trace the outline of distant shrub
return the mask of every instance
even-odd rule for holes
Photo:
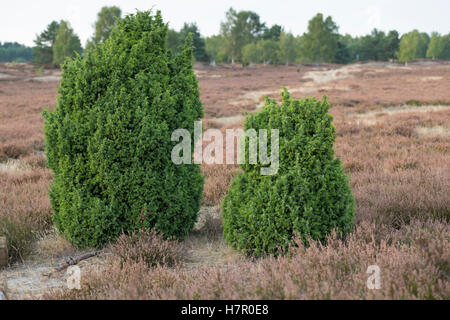
[[[181,245],[175,240],[165,240],[161,234],[153,230],[143,230],[139,232],[134,232],[130,235],[123,234],[118,238],[117,242],[110,246],[112,253],[118,257],[122,263],[137,263],[141,262],[151,267],[161,265],[172,266],[181,259]]]
[[[192,46],[189,38],[180,54],[172,56],[165,47],[167,25],[163,22],[160,12],[153,16],[150,12],[139,12],[122,19],[105,42],[86,52],[84,57],[78,57],[64,64],[58,104],[54,112],[45,111],[45,136],[48,165],[54,172],[54,181],[50,193],[56,226],[71,242],[80,247],[97,247],[117,238],[121,234],[140,229],[154,229],[163,233],[167,237],[183,238],[194,225],[200,205],[203,187],[203,179],[199,165],[175,165],[171,160],[171,151],[177,142],[171,142],[171,134],[175,129],[183,128],[193,132],[194,122],[204,115],[199,96],[198,83],[192,67]]]
[[[44,75],[43,74],[43,66],[41,66],[36,69],[36,74],[40,76]]]
[[[250,165],[247,158],[242,168],[244,172],[238,175],[222,204],[223,211],[224,235],[228,242],[234,247],[256,256],[260,256],[266,253],[276,253],[289,247],[296,232],[305,242],[308,238],[315,240],[324,240],[334,228],[342,234],[349,232],[353,225],[354,209],[354,202],[346,175],[339,159],[334,158],[333,144],[335,139],[335,129],[332,123],[332,116],[328,114],[330,106],[325,96],[321,102],[312,97],[296,100],[291,98],[285,89],[281,105],[277,105],[276,101],[268,99],[261,112],[248,117],[245,123],[245,130],[252,129],[279,129],[280,166],[277,174],[270,176],[260,176],[260,164]],[[248,141],[245,151],[248,155]]]

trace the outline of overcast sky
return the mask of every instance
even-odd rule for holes
[[[129,0],[125,1],[101,0],[65,0],[61,1],[45,0],[0,0],[0,42],[15,41],[31,46],[35,37],[53,20],[68,20],[84,45],[93,32],[93,26],[98,12],[102,6],[118,5],[124,13],[134,13],[135,9],[146,10],[152,8],[161,10],[165,21],[169,22],[170,27],[179,30],[185,22],[196,22],[203,35],[211,35],[219,32],[221,22],[230,6],[238,10],[251,10],[257,12],[267,25],[278,24],[297,35],[306,31],[308,21],[318,12],[332,16],[339,27],[340,33],[348,33],[352,35],[368,34],[374,27],[386,31],[396,28],[401,34],[415,29],[427,32],[435,31],[446,33],[450,32],[450,0],[315,0],[311,1],[297,0],[278,0],[274,1],[260,0],[192,0],[188,1],[178,0]]]

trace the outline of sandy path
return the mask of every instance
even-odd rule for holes
[[[25,261],[24,263],[18,263],[0,271],[0,290],[5,295],[7,299],[14,300],[21,299],[40,299],[47,290],[54,289],[62,289],[67,287],[67,277],[68,279],[67,269],[62,271],[55,271],[55,268],[65,263],[68,257],[77,257],[84,253],[78,251],[76,255],[69,255],[55,259],[34,257],[36,260]],[[107,253],[102,253],[101,255],[81,261],[77,265],[81,270],[81,276],[87,267],[100,266],[106,262]]]

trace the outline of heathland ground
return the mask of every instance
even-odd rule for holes
[[[66,272],[52,272],[65,258],[82,254],[58,235],[52,227],[48,188],[53,175],[46,167],[41,110],[55,107],[60,76],[60,70],[37,71],[29,64],[0,64],[0,233],[8,236],[10,265],[0,272],[0,288],[10,299],[25,298],[122,298],[161,299],[168,298],[243,299],[336,298],[351,299],[389,298],[450,298],[449,267],[450,239],[450,63],[435,61],[418,61],[407,66],[391,63],[364,63],[348,65],[292,66],[257,66],[243,67],[195,65],[205,111],[204,128],[217,128],[223,130],[241,127],[246,113],[256,111],[263,105],[265,95],[280,100],[281,86],[287,87],[294,98],[328,95],[337,132],[335,150],[351,178],[351,185],[356,202],[356,228],[344,243],[331,235],[327,246],[313,245],[307,248],[300,244],[287,256],[252,260],[232,250],[224,241],[221,232],[221,201],[239,169],[237,165],[202,165],[205,181],[204,198],[198,225],[183,243],[166,243],[151,235],[152,242],[130,242],[126,239],[108,248],[100,256],[80,262],[83,277],[81,291],[66,290]],[[155,252],[166,262],[157,267],[122,256],[124,252]],[[369,290],[366,285],[368,265],[379,265],[381,272],[381,290]]]

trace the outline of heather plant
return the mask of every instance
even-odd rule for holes
[[[175,165],[171,160],[171,151],[177,142],[171,142],[171,134],[175,129],[183,128],[193,132],[194,122],[203,116],[203,109],[200,101],[198,85],[192,66],[192,44],[188,38],[181,53],[173,56],[165,47],[167,28],[159,11],[154,15],[149,12],[138,12],[119,21],[117,27],[105,42],[86,52],[84,57],[77,57],[64,64],[58,104],[54,112],[44,111],[46,152],[49,166],[54,172],[54,180],[50,194],[55,225],[68,240],[80,247],[98,247],[126,233],[141,229],[154,229],[169,237],[183,238],[193,226],[197,218],[203,190],[203,179],[199,165]]]
[[[81,290],[65,290],[61,292],[48,292],[44,298],[57,299],[196,299],[231,300],[254,299],[361,299],[439,299],[448,300],[450,296],[449,267],[449,228],[447,223],[436,220],[413,220],[409,226],[405,226],[397,230],[390,227],[381,228],[373,223],[364,222],[356,226],[344,243],[334,231],[327,238],[327,246],[311,240],[311,246],[304,246],[301,239],[296,239],[289,256],[267,257],[256,260],[246,260],[226,265],[214,266],[205,265],[192,269],[178,267],[168,268],[163,266],[149,267],[144,263],[130,261],[124,264],[114,261],[103,268],[97,268],[83,274]],[[371,290],[367,285],[368,275],[367,270],[370,265],[378,265],[381,271],[381,289]]]
[[[314,240],[325,240],[328,234],[335,228],[340,235],[348,233],[352,229],[354,213],[354,202],[348,180],[339,159],[335,159],[333,145],[335,138],[335,129],[332,123],[332,116],[327,113],[330,107],[326,97],[321,101],[314,98],[292,99],[286,89],[282,95],[282,103],[278,106],[275,100],[268,99],[261,112],[248,117],[245,123],[245,130],[256,129],[279,130],[279,172],[274,175],[264,176],[260,175],[261,163],[250,164],[248,158],[242,166],[244,172],[238,175],[222,204],[224,235],[230,245],[249,254],[260,256],[266,253],[276,253],[290,245],[294,234],[298,234],[305,242],[308,237]],[[246,154],[249,149],[249,142],[247,137],[246,146]]]
[[[32,253],[35,241],[41,236],[46,234],[51,228],[52,223],[51,218],[51,209],[47,194],[48,184],[50,177],[50,171],[40,168],[34,168],[34,171],[14,172],[0,172],[0,237],[7,237],[8,255],[8,260],[10,264],[18,261],[23,261]]]
[[[163,235],[153,230],[141,230],[138,232],[134,232],[129,235],[122,234],[115,243],[111,245],[111,250],[114,255],[118,257],[122,264],[133,262],[137,263],[141,262],[151,267],[159,265],[172,266],[176,264],[181,258],[181,245],[175,240],[168,240],[164,239]]]

